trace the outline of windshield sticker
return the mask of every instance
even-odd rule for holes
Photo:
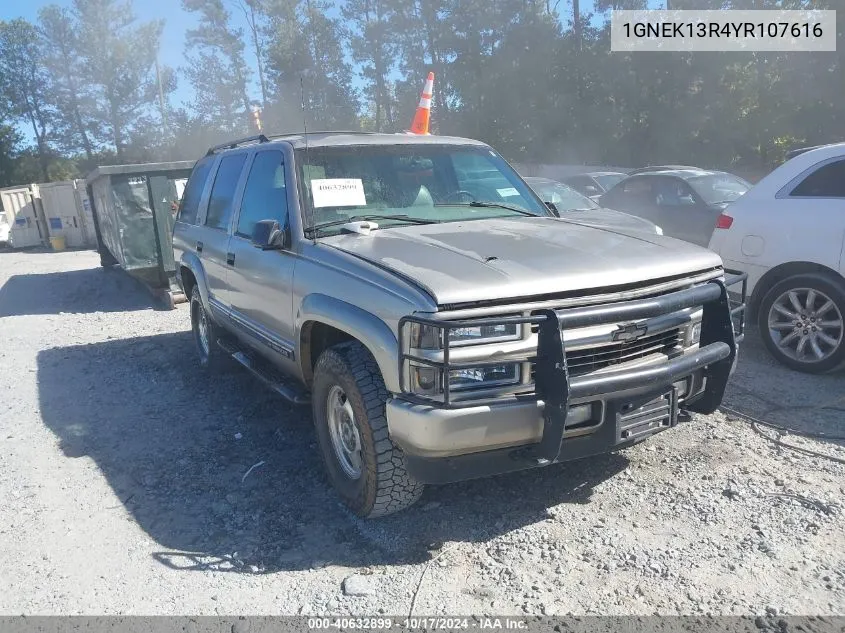
[[[496,190],[499,195],[503,197],[515,196],[520,195],[516,188],[510,187],[512,188],[504,188]]]
[[[313,204],[314,208],[329,207],[354,206],[367,206],[362,179],[311,179],[311,184]]]

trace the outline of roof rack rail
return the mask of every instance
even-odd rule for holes
[[[365,135],[370,135],[375,133],[359,130],[319,130],[315,131],[308,131],[306,135],[310,136],[318,134],[342,134]],[[270,138],[277,138],[293,136],[300,136],[305,135],[305,132],[301,131],[281,133],[271,135]]]
[[[225,149],[233,149],[242,145],[245,145],[253,143],[264,143],[269,142],[269,138],[263,134],[244,138],[214,146],[209,149],[206,156],[212,155],[218,151]]]

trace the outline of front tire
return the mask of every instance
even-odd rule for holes
[[[389,438],[385,406],[389,395],[375,360],[366,348],[357,341],[338,345],[324,351],[316,364],[312,392],[312,405],[315,428],[328,477],[345,504],[358,516],[368,518],[384,516],[407,508],[420,498],[424,487],[407,473],[404,453]]]
[[[795,370],[807,373],[822,373],[837,367],[845,361],[845,285],[842,281],[824,273],[810,273],[793,276],[779,282],[768,291],[761,302],[758,314],[758,324],[765,346],[777,360]]]

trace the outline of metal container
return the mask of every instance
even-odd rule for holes
[[[37,185],[42,206],[47,222],[49,237],[64,237],[67,248],[77,248],[94,247],[97,242],[90,210],[86,213],[83,202],[87,197],[85,190],[85,182],[81,180],[70,180]]]
[[[86,176],[87,190],[93,212],[94,226],[102,265],[108,266],[116,264],[154,289],[169,293],[171,300],[178,289],[175,282],[175,267],[172,244],[172,231],[176,207],[195,161],[176,162],[98,167]]]
[[[48,244],[49,234],[45,217],[39,196],[39,186],[35,184],[0,189],[0,200],[7,222],[10,226],[9,245],[14,248],[23,248]]]

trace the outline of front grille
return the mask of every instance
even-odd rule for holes
[[[645,358],[657,354],[668,354],[678,348],[682,343],[681,329],[675,328],[664,332],[645,336],[630,342],[622,342],[565,352],[570,376],[577,376],[587,374],[610,366]],[[532,363],[531,374],[531,380],[534,381],[534,367]]]

